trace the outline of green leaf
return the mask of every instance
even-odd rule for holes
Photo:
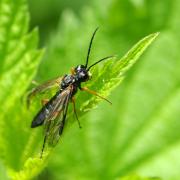
[[[111,91],[116,87],[119,85],[123,78],[124,74],[136,61],[144,51],[153,41],[157,36],[159,34],[157,33],[148,36],[144,38],[135,45],[123,58],[118,61],[113,60],[106,63],[103,67],[99,69],[98,67],[93,71],[92,76],[97,78],[86,84],[88,87],[93,88],[99,91],[99,93],[103,95],[104,97],[108,96]],[[80,116],[84,115],[86,112],[97,106],[97,105],[100,100],[99,98],[90,96],[88,95],[81,96],[80,92],[78,100],[79,99],[78,103],[80,108],[80,110],[78,114]],[[68,122],[74,122],[74,120],[72,117],[68,116]],[[17,174],[17,177],[22,176],[19,174]],[[65,125],[69,127],[67,124]],[[33,138],[34,140],[35,142],[35,138]]]
[[[107,62],[103,68],[99,69],[97,68],[92,75],[92,77],[95,77],[94,79],[92,78],[92,83],[91,81],[89,85],[87,84],[90,89],[95,89],[95,91],[99,92],[102,96],[107,97],[113,89],[119,85],[122,81],[124,76],[124,73],[135,63],[145,50],[153,41],[158,35],[158,33],[156,33],[148,36],[144,38],[140,41],[126,54],[119,60],[110,60],[113,62]],[[100,99],[96,97],[92,97],[88,99],[89,100],[81,98],[80,102],[82,102],[79,104],[82,104],[80,110],[83,111],[87,111],[97,106],[97,101],[98,103]]]
[[[36,49],[38,44],[38,39],[37,28],[28,33],[28,29],[29,17],[28,12],[27,5],[25,0],[19,0],[15,1],[7,0],[0,0],[0,20],[1,18],[0,27],[0,71],[1,75],[0,80],[0,86],[1,90],[0,95],[0,102],[2,105],[0,108],[1,113],[0,116],[0,145],[1,157],[6,168],[12,170],[10,169],[16,170],[21,168],[23,163],[21,157],[22,152],[25,145],[27,143],[29,127],[27,120],[28,114],[24,111],[25,106],[22,102],[22,99],[27,88],[31,82],[35,74],[41,58],[43,51]],[[32,172],[34,167],[31,167]]]
[[[32,107],[30,112],[27,110],[23,101],[26,90],[35,74],[43,52],[42,50],[37,50],[38,37],[36,29],[28,33],[28,22],[29,16],[27,12],[27,6],[25,1],[23,0],[14,1],[2,0],[0,6],[0,19],[2,19],[0,26],[0,35],[1,33],[0,42],[1,71],[0,86],[1,90],[0,103],[4,105],[0,107],[1,112],[0,117],[1,120],[0,125],[0,143],[1,157],[5,165],[8,176],[13,179],[29,179],[34,177],[42,171],[48,162],[47,158],[50,152],[46,151],[46,156],[41,160],[39,158],[40,144],[43,136],[39,136],[40,131],[38,129],[31,133],[29,123],[36,110],[37,106]],[[94,69],[93,73],[95,80],[88,84],[89,88],[95,86],[99,89],[102,95],[107,96],[121,81],[124,74],[136,61],[146,48],[147,48],[157,35],[158,34],[153,34],[146,37],[130,50],[127,55],[122,58],[121,61],[107,62],[104,67]],[[80,97],[79,103],[82,104],[81,109],[81,116],[88,110],[96,106],[99,101],[99,99],[88,96]],[[107,83],[102,83],[102,79]],[[109,73],[110,67],[112,71]],[[99,86],[96,86],[98,82]]]
[[[18,172],[15,171],[11,169],[8,172],[9,176],[14,180],[16,180],[23,179],[21,180],[31,179],[38,175],[43,169],[46,165],[46,163],[44,163],[44,160],[40,160],[39,158],[28,158],[25,163],[23,169]]]
[[[180,164],[179,147],[180,149],[179,138],[179,89],[179,40],[179,2],[166,0],[162,2],[160,1],[131,1],[134,6],[134,12],[131,16],[127,5],[130,1],[121,1],[116,0],[117,4],[114,5],[117,14],[111,14],[111,20],[116,20],[117,15],[124,13],[124,19],[128,21],[123,25],[117,20],[117,24],[110,26],[107,17],[107,13],[111,13],[115,10],[103,12],[105,15],[101,17],[97,16],[97,9],[87,10],[82,16],[87,23],[77,21],[70,19],[74,22],[72,31],[66,26],[61,26],[61,32],[55,38],[52,52],[48,54],[48,59],[54,60],[54,51],[68,61],[67,66],[75,61],[79,62],[80,57],[76,55],[80,51],[84,52],[85,43],[88,44],[88,38],[83,36],[83,32],[90,32],[86,29],[97,25],[108,24],[108,28],[112,28],[114,30],[100,31],[96,40],[101,46],[97,46],[95,41],[94,55],[104,52],[108,53],[117,48],[122,52],[136,39],[144,33],[156,31],[161,31],[161,35],[156,43],[146,53],[143,57],[143,61],[137,63],[128,74],[127,78],[117,91],[114,91],[110,98],[113,103],[113,107],[110,107],[104,103],[99,106],[98,110],[93,110],[81,120],[83,128],[80,130],[76,127],[66,132],[66,133],[47,169],[50,175],[53,179],[57,179],[61,178],[68,179],[75,177],[78,179],[85,179],[90,177],[93,179],[114,179],[135,172],[144,177],[160,177],[166,180],[179,180],[180,175],[179,170]],[[60,35],[65,38],[64,33],[69,35],[60,46],[56,42],[60,42]],[[65,66],[58,66],[59,71],[67,71]],[[119,10],[123,5],[126,7],[123,12]],[[78,41],[75,36],[78,34],[82,38]],[[98,2],[103,10],[102,2]],[[53,73],[49,72],[48,76],[44,75],[45,78]],[[71,56],[68,53],[73,49]],[[70,51],[67,50],[70,43]],[[87,19],[86,14],[90,14]],[[143,19],[140,23],[138,19]],[[114,45],[111,41],[115,41]],[[121,49],[120,43],[123,47]]]

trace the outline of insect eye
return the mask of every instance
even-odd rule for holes
[[[82,70],[81,69],[81,66],[79,66],[75,69],[78,71]]]
[[[84,68],[85,70],[85,66],[83,65],[78,65],[75,69],[75,71],[79,72],[83,70]]]
[[[82,80],[80,81],[84,81],[88,80],[88,74],[84,71],[82,71],[78,73],[79,80],[80,79]]]
[[[80,76],[84,77],[85,76],[86,76],[85,72],[81,71],[83,72],[80,72]]]

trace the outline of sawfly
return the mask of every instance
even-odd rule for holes
[[[78,123],[81,128],[76,111],[74,95],[77,93],[78,89],[82,91],[86,91],[91,94],[93,94],[105,100],[110,103],[111,102],[97,93],[85,87],[81,87],[81,83],[88,81],[91,78],[90,69],[97,64],[103,61],[113,57],[114,56],[108,56],[99,60],[93,64],[89,66],[88,65],[89,58],[92,44],[93,40],[98,28],[96,28],[91,38],[89,46],[85,65],[79,65],[71,69],[71,74],[65,75],[63,77],[59,77],[44,83],[44,84],[39,85],[31,90],[28,94],[27,99],[27,104],[29,105],[31,98],[39,93],[45,92],[45,91],[49,90],[54,87],[58,87],[58,90],[52,98],[46,102],[33,119],[31,125],[31,129],[39,126],[44,125],[45,131],[44,139],[40,157],[41,159],[43,154],[47,139],[51,145],[55,145],[58,141],[63,132],[64,127],[68,110],[69,103],[72,102],[73,106],[73,110]]]

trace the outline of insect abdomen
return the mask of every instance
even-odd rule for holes
[[[52,105],[54,101],[59,94],[61,92],[57,92],[55,96],[53,96],[49,102],[43,107],[41,109],[34,118],[31,125],[31,128],[34,128],[39,126],[43,124],[45,119],[47,119],[49,117],[50,113],[51,112],[53,108]]]
[[[31,128],[34,128],[43,124],[45,119],[46,119],[46,113],[44,112],[47,112],[42,109],[34,118],[31,125]]]

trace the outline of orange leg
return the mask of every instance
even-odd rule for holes
[[[75,103],[75,99],[76,98],[72,97],[73,109],[75,115],[80,129],[81,128],[82,128],[79,120],[77,115]]]
[[[49,101],[49,99],[43,99],[42,98],[41,103],[43,106],[47,104]]]
[[[73,68],[71,68],[71,74],[74,75],[75,73],[75,69]]]
[[[106,101],[110,104],[112,104],[109,100],[103,97],[96,92],[89,89],[86,87],[84,87],[79,90],[85,91],[98,97]]]

